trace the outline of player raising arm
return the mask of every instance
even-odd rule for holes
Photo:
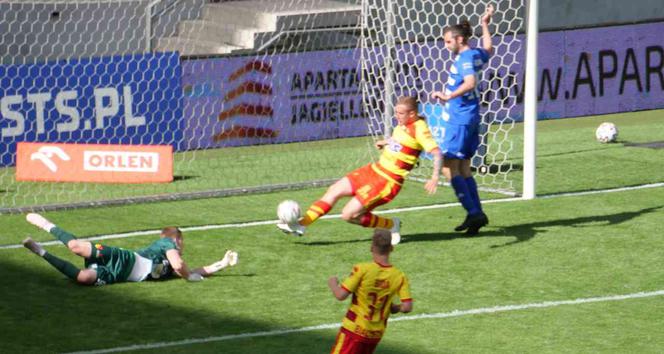
[[[28,222],[50,233],[63,243],[73,253],[84,258],[85,269],[80,269],[72,264],[49,253],[40,245],[29,237],[23,241],[23,245],[34,253],[42,257],[55,268],[69,278],[82,285],[101,285],[122,282],[139,282],[145,280],[154,280],[168,278],[175,274],[190,281],[200,281],[205,277],[227,267],[236,265],[238,261],[238,253],[229,250],[221,260],[204,267],[196,269],[190,269],[182,258],[184,244],[182,232],[176,227],[167,227],[162,230],[159,240],[154,242],[147,247],[136,251],[132,251],[77,239],[75,236],[60,228],[39,214],[30,213],[26,217]]]
[[[385,330],[390,313],[402,312],[407,313],[412,311],[412,299],[410,295],[409,283],[404,273],[389,263],[389,256],[393,249],[390,233],[386,230],[376,229],[372,240],[371,251],[374,261],[354,265],[351,274],[343,283],[339,284],[337,277],[331,277],[327,283],[336,299],[342,301],[352,294],[353,298],[350,306],[342,322],[342,326],[337,337],[331,353],[373,353]],[[393,299],[398,296],[401,304],[394,304]]]
[[[343,197],[352,196],[342,210],[342,218],[348,222],[366,227],[390,230],[392,235],[392,244],[397,245],[400,240],[400,221],[396,218],[385,218],[372,213],[372,209],[389,202],[397,196],[406,177],[416,164],[422,151],[430,152],[433,156],[434,165],[432,177],[424,186],[429,194],[435,193],[438,182],[442,156],[425,120],[417,112],[418,103],[415,97],[400,97],[395,107],[395,115],[398,123],[389,139],[377,142],[376,147],[383,150],[378,162],[368,164],[351,172],[330,186],[322,198],[311,205],[301,220],[291,224],[279,223],[276,227],[289,234],[304,235],[305,228],[330,211],[337,201]]]
[[[482,18],[482,46],[478,48],[469,47],[468,40],[472,34],[472,30],[467,20],[444,29],[444,40],[446,48],[455,55],[454,62],[449,71],[449,75],[446,87],[443,92],[434,92],[431,96],[444,102],[446,110],[449,116],[446,126],[442,147],[444,159],[443,168],[443,173],[445,177],[451,184],[459,201],[466,210],[467,215],[464,221],[456,227],[455,231],[467,230],[467,234],[473,235],[478,233],[479,229],[488,224],[488,218],[482,209],[476,182],[472,175],[470,160],[475,153],[479,145],[479,126],[481,122],[480,114],[479,95],[477,88],[480,73],[493,51],[490,32],[488,28],[494,9],[490,4]]]

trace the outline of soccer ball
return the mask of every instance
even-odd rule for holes
[[[284,200],[278,205],[277,212],[278,219],[283,223],[288,224],[292,224],[298,221],[301,215],[300,207],[298,203],[292,200]]]
[[[618,134],[618,130],[615,124],[608,122],[604,122],[598,127],[595,133],[597,141],[602,143],[606,143],[615,142],[617,138]]]

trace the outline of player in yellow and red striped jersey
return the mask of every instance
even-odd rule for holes
[[[352,294],[352,302],[342,322],[342,326],[338,334],[332,350],[332,354],[368,354],[373,353],[385,331],[390,313],[402,312],[406,313],[412,311],[412,298],[410,294],[409,283],[404,273],[389,263],[389,255],[393,249],[391,242],[391,234],[385,230],[377,229],[374,233],[371,249],[374,262],[355,264],[350,276],[339,285],[337,277],[331,277],[327,283],[336,298],[342,301]],[[394,304],[393,299],[398,296],[401,304]]]
[[[433,155],[434,166],[432,176],[424,186],[429,194],[435,193],[438,183],[442,158],[440,150],[432,136],[426,121],[418,115],[416,97],[400,97],[395,107],[395,115],[398,123],[389,139],[378,141],[375,146],[383,151],[378,162],[368,164],[353,171],[330,186],[322,198],[313,203],[298,222],[291,224],[280,223],[276,226],[284,232],[299,235],[304,234],[305,228],[322,216],[328,213],[341,197],[354,196],[343,208],[342,217],[345,221],[366,227],[390,230],[392,234],[392,245],[398,244],[400,240],[400,222],[398,218],[385,218],[370,213],[374,208],[389,202],[397,196],[406,177],[417,162],[421,153],[425,151]]]

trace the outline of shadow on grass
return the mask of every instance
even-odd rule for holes
[[[341,241],[323,241],[325,240],[317,241],[311,241],[307,242],[305,241],[296,242],[296,244],[298,244],[308,246],[324,246],[340,244],[363,243],[367,243],[371,244],[372,238],[360,238],[358,239],[352,239]]]
[[[16,252],[25,251],[25,255],[13,254],[0,256],[0,290],[0,321],[3,325],[0,337],[0,353],[36,353],[104,349],[265,331],[283,329],[283,325],[235,316],[224,316],[224,309],[239,306],[237,302],[224,300],[252,295],[235,293],[233,289],[224,286],[222,279],[212,279],[199,283],[187,283],[181,280],[163,282],[127,283],[98,287],[79,286],[67,279],[42,260],[24,250],[6,250],[0,252]],[[226,353],[282,353],[329,352],[334,340],[334,334],[329,331],[313,331],[286,335],[226,340],[194,345],[195,352]],[[188,344],[152,350],[156,352],[192,352],[192,346]],[[288,301],[292,294],[283,294],[284,316],[288,316],[288,306],[299,306]],[[400,347],[384,347],[382,352],[397,354],[406,352]],[[259,301],[252,306],[265,306]]]
[[[179,181],[185,181],[191,179],[199,178],[199,176],[189,175],[175,175],[174,174],[173,179],[174,182]]]
[[[514,225],[506,227],[500,227],[493,229],[485,229],[476,236],[467,236],[466,234],[454,232],[442,233],[402,234],[402,239],[401,243],[434,241],[444,241],[462,238],[491,237],[498,237],[513,236],[517,239],[500,245],[494,245],[490,248],[496,248],[508,246],[528,241],[541,233],[547,232],[546,228],[559,226],[574,227],[585,227],[592,223],[605,223],[605,226],[610,226],[622,223],[633,219],[644,214],[651,213],[663,208],[663,206],[647,208],[632,212],[625,212],[607,215],[591,216],[556,220]]]
[[[227,274],[229,273],[225,273],[221,272],[223,273],[217,273],[210,276],[210,277],[214,278],[215,277],[254,277],[258,275],[255,273],[241,273],[239,274],[235,273]]]
[[[583,153],[599,151],[606,150],[606,146],[602,145],[599,145],[596,147],[585,149],[580,149],[576,150],[559,152],[555,153],[544,153],[538,154],[538,157],[542,158],[549,157],[568,156],[578,154],[583,154]],[[615,144],[616,147],[620,146],[621,147],[619,144]],[[617,142],[615,143],[619,143],[621,142]]]
[[[641,143],[637,143],[626,141],[622,142],[625,146],[632,147],[648,148],[655,149],[664,149],[664,141],[656,141]]]
[[[497,164],[483,165],[478,168],[473,167],[472,170],[480,174],[487,174],[487,173],[491,174],[511,172],[518,171],[523,171],[523,165],[519,163],[512,163],[510,164]]]

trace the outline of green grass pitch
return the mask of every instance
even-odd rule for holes
[[[627,114],[540,122],[538,126],[538,194],[552,197],[484,204],[492,223],[478,236],[466,237],[451,230],[464,217],[460,206],[392,213],[403,220],[402,240],[391,260],[410,277],[416,315],[607,296],[664,290],[664,241],[661,230],[664,219],[664,187],[572,196],[563,193],[617,188],[664,182],[664,150],[630,146],[634,143],[664,142],[664,111],[647,111]],[[340,323],[348,303],[335,301],[325,284],[329,275],[346,276],[353,263],[369,260],[370,231],[332,219],[319,220],[303,238],[286,237],[270,225],[185,232],[184,258],[194,267],[222,257],[227,248],[239,251],[240,265],[197,284],[178,280],[115,285],[96,288],[77,286],[25,249],[0,249],[0,353],[83,351]],[[460,316],[392,322],[376,353],[658,353],[664,349],[664,296],[640,298]],[[159,228],[168,225],[190,226],[272,220],[279,200],[296,199],[305,207],[323,192],[323,188],[249,196],[52,212],[44,215],[81,237]],[[147,352],[240,353],[329,353],[336,332],[334,328],[279,335],[231,339],[143,350]],[[420,183],[408,182],[401,195],[380,210],[411,206],[454,202],[450,188],[442,187],[434,197],[427,197]],[[23,215],[0,215],[0,245],[18,244],[27,234],[42,242],[53,238],[25,223]],[[594,130],[601,121],[613,121],[620,129],[619,143],[601,145],[594,140]],[[137,249],[157,236],[142,236],[103,241],[110,245]],[[48,246],[48,250],[79,265],[82,261],[59,246]],[[483,199],[497,199],[503,196],[484,193]],[[518,152],[521,144],[517,135],[515,145]]]

